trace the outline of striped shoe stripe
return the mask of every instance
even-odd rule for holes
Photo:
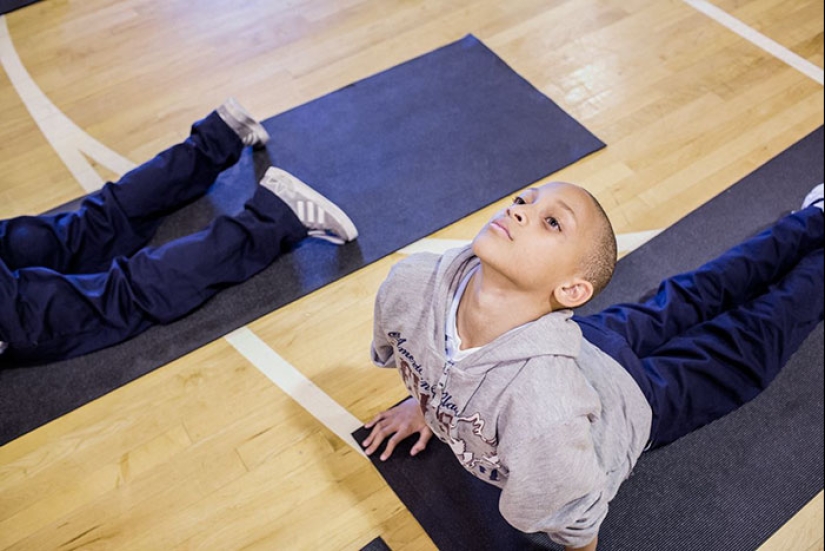
[[[323,226],[326,222],[327,213],[322,207],[311,201],[296,200],[297,215],[300,221],[306,225]]]

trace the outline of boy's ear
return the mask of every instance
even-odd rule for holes
[[[584,304],[592,298],[594,293],[594,288],[591,282],[582,279],[578,279],[560,286],[554,291],[553,295],[557,302],[565,308],[575,308]]]

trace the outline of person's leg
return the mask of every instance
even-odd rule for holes
[[[645,369],[657,383],[652,440],[654,447],[667,444],[723,416],[751,400],[764,390],[810,333],[823,319],[823,304],[825,275],[823,249],[819,248],[806,256],[782,279],[760,296],[684,333],[642,360]]]
[[[822,211],[815,208],[807,208],[781,218],[769,229],[737,246],[696,270],[672,277],[662,282],[656,295],[642,303],[616,305],[592,316],[576,317],[586,337],[596,344],[611,339],[626,343],[637,357],[645,357],[661,346],[689,329],[710,319],[765,292],[768,286],[780,278],[803,257],[816,248],[821,248],[825,234]],[[615,343],[605,343],[606,348],[615,348]]]
[[[260,186],[242,212],[236,217],[220,216],[205,230],[155,248],[143,249],[130,258],[117,257],[105,273],[82,275],[64,275],[44,268],[25,268],[15,272],[0,268],[0,340],[8,342],[9,347],[4,356],[21,361],[40,361],[68,358],[112,345],[136,335],[153,325],[171,322],[199,306],[222,288],[245,280],[269,265],[279,254],[307,235],[307,230],[288,206],[270,191]]]
[[[11,270],[29,267],[43,267],[66,273],[94,272],[104,270],[112,258],[133,253],[151,239],[164,216],[205,194],[220,173],[238,161],[244,144],[240,136],[245,124],[233,120],[227,110],[228,102],[204,119],[194,124],[190,136],[182,143],[170,148],[123,176],[117,184],[109,183],[100,191],[84,200],[77,212],[38,217],[26,216],[0,222],[0,257]],[[232,121],[239,129],[233,129],[226,120]],[[239,114],[239,107],[233,107],[233,113]],[[247,142],[256,143],[254,137]]]

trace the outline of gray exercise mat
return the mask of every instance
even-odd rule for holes
[[[670,445],[643,455],[630,479],[620,488],[600,533],[599,551],[754,551],[823,489],[823,324],[819,325],[767,390],[746,406]],[[592,314],[614,303],[635,300],[655,290],[661,279],[696,267],[770,225],[776,218],[797,208],[811,187],[823,181],[823,131],[822,127],[619,262],[615,278],[605,292],[579,313]],[[455,551],[561,549],[543,535],[524,535],[511,528],[497,512],[498,490],[472,477],[462,469],[447,446],[433,439],[426,451],[415,458],[406,456],[412,444],[407,440],[388,462],[372,461],[440,549]],[[363,429],[355,435],[361,442],[369,432]]]
[[[219,337],[438,230],[538,180],[603,147],[603,143],[527,82],[475,37],[468,37],[263,121],[272,137],[265,152],[254,153],[247,148],[238,165],[222,174],[207,196],[172,216],[160,230],[155,243],[201,229],[218,213],[238,211],[270,162],[298,176],[342,207],[353,219],[360,232],[359,240],[341,247],[310,238],[249,281],[223,291],[203,307],[175,324],[154,328],[126,343],[72,360],[33,367],[4,364],[0,355],[0,445],[9,441]]]

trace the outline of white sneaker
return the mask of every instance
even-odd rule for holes
[[[802,210],[810,206],[815,206],[824,211],[823,203],[825,200],[823,197],[825,186],[822,182],[811,190],[805,198],[802,205]]]
[[[237,134],[245,146],[261,147],[267,143],[270,137],[268,133],[262,125],[244,108],[239,104],[235,98],[230,97],[220,106],[216,110],[221,119]]]
[[[260,183],[275,194],[289,206],[308,230],[308,236],[319,238],[337,244],[342,244],[358,238],[358,231],[349,217],[336,205],[293,175],[281,169],[274,167],[270,167],[265,174]]]

